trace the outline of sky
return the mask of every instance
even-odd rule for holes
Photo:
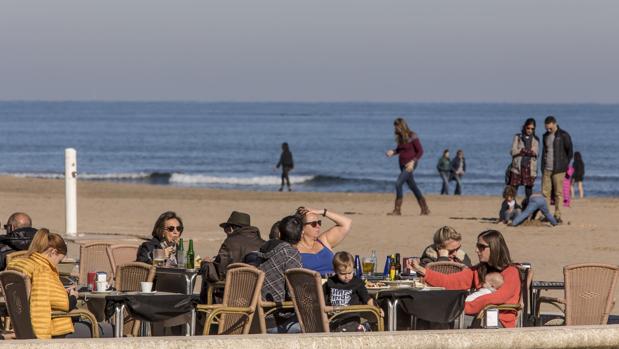
[[[301,101],[436,102],[619,103],[619,1],[530,0],[510,1],[321,0],[303,1],[277,0],[218,1],[202,0],[97,0],[3,0],[0,4],[0,100],[82,100]]]

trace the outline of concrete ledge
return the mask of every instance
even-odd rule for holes
[[[117,339],[81,339],[10,341],[0,342],[0,348],[15,347],[26,349],[150,349],[233,348],[237,349],[258,348],[270,349],[281,348],[293,349],[318,348],[415,348],[423,349],[452,348],[488,349],[505,348],[619,348],[619,325],[603,326],[557,327],[514,329],[481,330],[392,332],[353,334],[336,333],[328,334],[270,335],[171,337],[129,338]]]

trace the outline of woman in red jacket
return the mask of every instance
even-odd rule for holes
[[[481,288],[486,275],[492,272],[499,272],[504,278],[504,285],[495,292],[478,298],[471,302],[466,302],[464,310],[466,315],[476,315],[486,306],[490,304],[498,305],[505,304],[519,304],[521,286],[518,268],[512,262],[508,248],[501,233],[495,230],[488,230],[479,234],[476,246],[476,251],[480,263],[455,274],[442,274],[431,270],[427,270],[419,265],[419,261],[414,260],[411,267],[418,272],[425,275],[425,281],[431,286],[441,286],[447,289],[462,290],[473,288],[477,290]],[[501,325],[506,328],[516,327],[516,314],[512,311],[500,311],[499,318]]]

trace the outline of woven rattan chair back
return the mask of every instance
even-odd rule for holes
[[[156,268],[152,265],[140,262],[130,262],[117,266],[115,277],[115,287],[117,291],[125,292],[136,291],[141,291],[141,282],[153,282],[154,278],[155,278]]]
[[[115,267],[128,263],[136,261],[137,252],[139,247],[135,245],[120,244],[118,245],[112,245],[109,247],[112,259]]]
[[[87,276],[88,272],[106,272],[108,276],[108,282],[114,279],[115,266],[109,249],[110,245],[109,243],[96,242],[94,243],[88,243],[80,246],[80,263],[79,284],[87,284]]]
[[[466,265],[458,263],[447,261],[439,261],[437,262],[433,262],[426,264],[426,268],[442,274],[453,274],[461,271],[466,268]]]
[[[29,301],[30,287],[30,281],[28,277],[16,271],[4,271],[0,273],[0,284],[6,298],[6,305],[17,340],[18,339],[37,339],[32,327]]]
[[[619,276],[619,267],[614,265],[598,264],[576,264],[564,267],[565,289],[565,297],[566,305],[565,309],[566,325],[603,325],[607,324],[608,318],[614,304],[615,287]]]
[[[329,332],[329,321],[325,309],[325,303],[320,274],[311,270],[299,268],[290,269],[285,273],[286,281],[303,334],[304,333]]]
[[[228,307],[247,308],[256,309],[264,280],[264,272],[254,267],[249,266],[247,267],[240,266],[229,269],[226,275],[226,282],[224,290],[223,305]],[[218,329],[218,334],[245,334],[249,333],[254,314],[253,312],[250,316],[239,314],[222,314]]]

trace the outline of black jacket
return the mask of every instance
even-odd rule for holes
[[[153,251],[156,249],[162,249],[161,242],[158,238],[154,237],[152,239],[141,244],[137,252],[136,261],[145,263],[149,264],[153,264]]]
[[[8,234],[0,236],[0,270],[4,270],[6,267],[6,255],[13,252],[26,250],[28,249],[33,238],[37,231],[38,230],[34,228],[29,227],[25,228],[20,228],[15,230]]]
[[[557,130],[555,134],[555,138],[553,144],[553,173],[559,173],[566,172],[573,155],[573,150],[571,138],[569,134],[561,129],[557,125]],[[550,132],[546,132],[543,136],[543,143],[542,162],[541,167],[543,171],[545,169],[546,140]]]
[[[280,159],[276,166],[278,169],[281,165],[285,168],[290,168],[290,169],[294,168],[294,164],[293,159],[291,152],[287,151],[289,152],[282,152]]]

